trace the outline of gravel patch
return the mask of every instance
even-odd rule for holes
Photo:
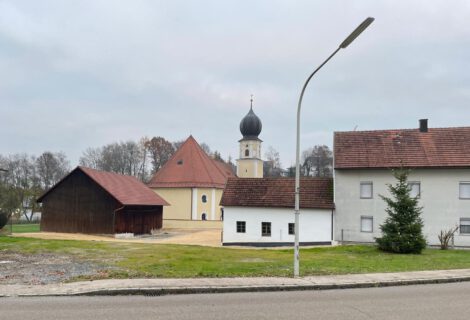
[[[86,261],[78,261],[69,256],[50,254],[24,254],[5,251],[0,251],[0,284],[27,284],[31,285],[57,283],[64,282],[77,277],[102,277],[109,272],[109,267]]]

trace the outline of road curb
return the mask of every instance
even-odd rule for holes
[[[246,292],[272,292],[287,291],[328,290],[347,289],[362,288],[385,287],[413,285],[435,284],[463,282],[470,281],[470,276],[468,277],[449,277],[429,279],[414,279],[385,281],[342,283],[314,284],[296,285],[266,285],[244,286],[204,286],[182,287],[146,287],[108,288],[89,290],[53,293],[38,293],[11,295],[4,295],[0,294],[0,297],[53,297],[76,296],[110,296],[129,295],[154,296],[192,294],[229,293]]]

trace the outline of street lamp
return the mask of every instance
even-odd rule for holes
[[[346,49],[374,20],[374,18],[368,17],[342,42],[339,46],[320,66],[315,69],[307,79],[303,87],[298,101],[297,120],[296,143],[296,160],[295,183],[295,233],[294,258],[294,277],[299,277],[299,235],[300,193],[300,129],[300,117],[301,105],[304,93],[307,86],[312,77],[341,49]]]
[[[10,215],[10,233],[12,233],[12,219]],[[0,168],[0,172],[8,172],[8,170],[6,169]]]

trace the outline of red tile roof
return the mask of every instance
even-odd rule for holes
[[[69,176],[78,170],[82,172],[94,181],[114,198],[123,206],[134,205],[153,205],[161,205],[165,206],[169,204],[163,199],[141,182],[134,177],[109,172],[105,172],[85,167],[79,166],[70,173],[54,186],[41,196],[37,202],[41,202],[43,198]]]
[[[233,169],[231,165],[227,163],[213,159],[212,159],[214,163],[224,174],[227,178],[232,177],[236,177],[236,176]]]
[[[426,132],[421,132],[416,129],[341,132],[334,132],[334,158],[336,169],[368,168],[394,168],[402,166],[410,168],[457,168],[470,167],[470,127],[456,127],[452,128],[431,128]]]
[[[237,206],[260,207],[275,207],[294,208],[295,198],[294,187],[295,189],[295,179],[291,178],[229,178],[221,200],[221,206]],[[334,209],[333,198],[333,184],[331,178],[301,178],[300,185],[300,208],[311,208]]]
[[[207,155],[191,135],[160,170],[159,169],[148,184],[150,188],[169,187],[205,187],[224,188],[227,179],[230,175],[226,167],[218,163]]]

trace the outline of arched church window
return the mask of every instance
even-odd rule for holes
[[[206,213],[202,213],[201,218],[201,219],[205,221],[206,219],[207,221],[207,217]]]
[[[249,156],[249,151],[247,148],[245,151],[245,156],[249,157],[247,156]]]
[[[206,203],[207,201],[207,196],[206,195],[202,195],[202,198],[201,199],[203,203]]]

